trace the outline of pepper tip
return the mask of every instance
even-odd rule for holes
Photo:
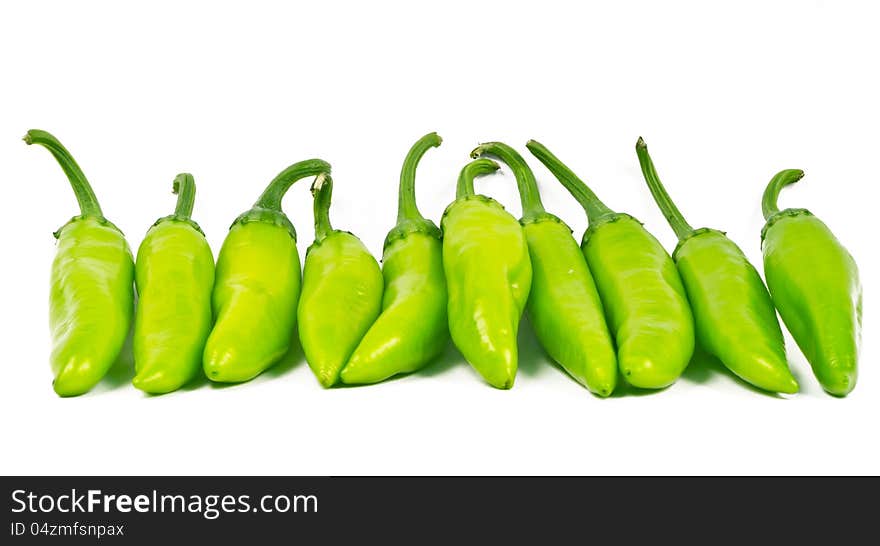
[[[639,137],[636,144],[636,149],[647,149],[647,145],[643,138],[644,137],[639,136]]]

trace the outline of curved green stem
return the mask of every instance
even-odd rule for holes
[[[508,145],[500,142],[491,142],[481,144],[471,152],[471,158],[477,158],[484,155],[493,156],[501,160],[511,168],[515,176],[521,200],[523,220],[531,219],[545,212],[535,178],[534,174],[521,155]]]
[[[762,201],[762,210],[765,220],[769,220],[770,217],[779,212],[779,209],[777,204],[778,196],[782,188],[786,186],[798,182],[804,175],[804,171],[797,169],[786,169],[776,174],[768,184],[763,194]]]
[[[431,148],[440,146],[443,140],[435,131],[421,137],[410,149],[404,161],[400,174],[398,214],[397,219],[398,224],[409,222],[421,222],[425,220],[417,208],[415,196],[415,176],[417,167],[423,155]]]
[[[645,141],[640,136],[636,145],[636,150],[643,175],[655,201],[678,238],[681,239],[692,233],[693,229],[685,219],[671,198],[660,180],[648,151]]]
[[[493,173],[501,167],[495,161],[484,158],[474,160],[464,166],[460,173],[456,190],[456,198],[459,199],[474,195],[474,178]]]
[[[332,179],[327,173],[321,173],[316,178],[311,187],[311,191],[313,196],[313,205],[315,229],[315,240],[319,242],[323,241],[333,230],[329,216],[329,211],[332,195]]]
[[[32,129],[22,138],[28,145],[38,144],[48,149],[56,159],[67,176],[73,189],[81,211],[81,216],[91,216],[104,217],[95,194],[81,169],[66,148],[52,135],[45,131]]]
[[[583,207],[588,217],[589,223],[593,224],[603,217],[614,213],[592,191],[582,180],[543,145],[535,140],[530,140],[526,145],[530,152],[549,169],[560,182]]]
[[[174,216],[183,219],[190,220],[194,204],[196,189],[194,178],[191,173],[180,173],[175,178],[173,182],[173,193],[178,195]]]
[[[285,169],[272,180],[255,204],[256,207],[277,211],[281,212],[281,201],[283,197],[292,184],[301,179],[312,176],[317,176],[321,174],[329,174],[331,170],[330,165],[325,161],[318,159],[310,159],[295,163]]]

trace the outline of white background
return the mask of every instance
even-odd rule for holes
[[[149,2],[136,9],[116,2],[43,2],[6,4],[0,11],[0,170],[2,174],[0,313],[3,331],[0,472],[18,474],[417,474],[872,473],[880,472],[880,375],[876,363],[878,142],[877,9],[868,2],[617,2],[588,7],[566,2],[319,2],[301,3]],[[453,197],[456,175],[476,143],[503,139],[521,150],[527,138],[540,139],[582,176],[611,207],[637,215],[670,251],[676,241],[643,184],[633,146],[644,135],[667,188],[693,225],[724,228],[759,267],[760,196],[767,180],[781,168],[804,168],[808,176],[781,197],[781,206],[808,207],[827,223],[857,258],[865,287],[864,339],[859,386],[846,400],[824,395],[790,337],[788,358],[804,392],[784,399],[751,391],[715,365],[693,366],[677,384],[663,392],[598,400],[549,363],[526,323],[521,332],[521,369],[513,391],[496,391],[482,382],[453,348],[425,372],[373,387],[322,390],[296,350],[283,364],[244,386],[218,387],[204,383],[171,395],[149,398],[129,385],[132,371],[124,362],[94,392],[76,399],[57,399],[50,386],[47,298],[54,230],[76,213],[75,200],[59,167],[45,150],[24,145],[19,138],[31,127],[52,131],[70,148],[94,186],[107,216],[125,232],[134,250],[152,221],[172,210],[171,180],[181,170],[193,172],[199,187],[195,212],[216,254],[232,219],[251,205],[270,178],[291,162],[317,155],[333,163],[336,186],[332,216],[337,227],[355,231],[376,256],[395,217],[399,165],[413,140],[436,129],[446,142],[426,155],[416,183],[420,208],[435,221]],[[587,222],[580,208],[537,161],[526,155],[535,170],[546,206],[570,224],[579,240]],[[310,198],[305,180],[291,190],[283,205],[298,230],[302,255],[312,238]],[[513,178],[506,174],[478,181],[478,187],[520,214]]]

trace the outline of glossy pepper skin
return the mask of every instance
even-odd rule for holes
[[[443,264],[448,287],[448,316],[450,333],[453,341],[465,358],[491,386],[506,390],[513,386],[517,369],[517,337],[519,322],[528,298],[532,277],[532,270],[525,237],[520,223],[494,199],[474,193],[473,178],[499,169],[498,164],[488,159],[477,159],[464,167],[458,181],[455,201],[446,208],[441,221],[443,236]]]
[[[499,159],[510,166],[516,178],[522,204],[523,214],[520,220],[526,237],[533,275],[527,306],[530,321],[540,342],[550,356],[576,380],[595,394],[605,397],[612,393],[617,383],[618,368],[615,350],[606,322],[604,310],[591,273],[569,227],[558,218],[544,209],[533,173],[521,156],[509,146],[498,142],[482,143],[471,155],[475,157],[489,155]]]
[[[82,171],[70,154],[54,136],[42,130],[30,130],[23,139],[28,144],[38,144],[48,149],[58,162],[70,181],[80,207],[80,215],[73,218],[54,234],[58,241],[57,252],[51,268],[50,311],[50,327],[52,339],[51,367],[55,375],[53,387],[59,396],[74,396],[86,393],[100,381],[118,358],[130,329],[134,297],[134,265],[131,251],[121,231],[104,217],[96,196]]]
[[[641,168],[651,193],[679,240],[673,256],[685,287],[694,316],[697,342],[743,380],[766,391],[792,394],[799,390],[798,383],[791,373],[787,363],[783,336],[770,295],[755,267],[750,263],[740,248],[721,231],[707,228],[694,229],[690,226],[669,196],[659,178],[644,141],[640,138],[636,146]]]
[[[856,386],[858,357],[861,338],[862,290],[857,266],[853,258],[825,224],[806,209],[787,209],[780,211],[777,205],[778,194],[782,188],[801,179],[803,170],[782,170],[768,184],[763,197],[762,208],[766,223],[761,233],[765,275],[773,301],[787,327],[810,364],[817,379],[827,392],[836,396],[846,396]]]
[[[135,318],[133,345],[135,369],[134,386],[150,394],[162,394],[177,390],[195,377],[201,370],[204,347],[212,326],[211,298],[214,281],[214,261],[212,252],[200,227],[191,218],[196,188],[192,175],[185,173],[176,176],[172,191],[179,196],[174,214],[158,219],[148,231],[138,250],[135,268],[135,278],[139,297]]]
[[[332,179],[327,176],[317,179],[312,188],[314,198],[315,240],[307,252],[303,276],[303,290],[298,309],[299,337],[307,362],[322,386],[330,387],[338,383],[341,370],[364,335],[380,313],[382,303],[383,279],[379,265],[360,240],[351,233],[333,228],[328,217],[332,194]]]
[[[204,371],[209,379],[220,382],[243,382],[253,378],[287,354],[294,331],[301,285],[300,263],[294,227],[281,208],[281,200],[291,185],[301,178],[329,176],[330,165],[318,158],[293,164],[276,176],[252,208],[238,217],[231,227],[218,256],[212,305],[216,321],[207,341],[203,358]]]
[[[418,140],[409,151],[403,165],[400,178],[398,215],[397,224],[388,234],[384,244],[382,273],[384,280],[384,291],[381,313],[355,349],[340,375],[342,382],[348,384],[365,384],[378,382],[398,374],[414,372],[429,363],[443,351],[449,338],[447,316],[447,291],[442,262],[442,247],[440,229],[432,222],[424,218],[416,207],[415,192],[415,174],[417,165],[426,151],[441,144],[441,136],[431,132]]]
[[[566,166],[540,143],[532,140],[526,146],[558,179],[584,208],[588,216],[589,226],[583,237],[581,247],[594,278],[617,346],[619,370],[630,384],[642,388],[661,389],[675,382],[688,365],[694,350],[694,323],[683,285],[672,259],[659,242],[633,216],[612,211]]]

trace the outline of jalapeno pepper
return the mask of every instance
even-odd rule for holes
[[[191,219],[196,189],[192,174],[183,173],[174,178],[173,191],[179,197],[173,214],[158,219],[148,231],[138,250],[135,268],[135,276],[139,299],[136,312],[133,341],[134,360],[136,372],[133,382],[134,386],[148,393],[161,394],[176,390],[194,378],[201,371],[204,347],[212,325],[211,297],[214,281],[214,262],[211,250],[199,225]]]
[[[55,375],[53,386],[59,396],[75,396],[87,392],[101,380],[119,356],[130,329],[134,297],[134,265],[131,251],[121,231],[105,217],[90,184],[72,156],[54,136],[42,130],[29,130],[24,139],[27,144],[38,144],[48,149],[59,163],[69,180],[80,207],[80,213],[54,233],[58,246],[51,270],[50,311],[50,327],[52,338],[51,367]]]
[[[549,355],[577,381],[599,396],[609,396],[616,386],[618,371],[616,355],[594,280],[569,227],[561,220],[544,209],[533,173],[519,153],[501,142],[483,143],[471,153],[473,157],[488,155],[498,158],[511,168],[516,178],[522,204],[523,213],[520,220],[526,237],[533,275],[527,306],[528,315],[537,337]]]
[[[448,287],[448,308],[449,328],[452,340],[467,360],[489,384],[497,388],[508,389],[513,386],[517,369],[517,337],[519,322],[529,294],[532,272],[525,236],[517,220],[492,198],[474,193],[473,182],[474,177],[493,172],[499,168],[498,164],[488,159],[478,159],[463,167],[458,181],[455,201],[446,208],[441,221],[443,236],[443,264]]]
[[[659,389],[674,383],[689,364],[694,348],[694,323],[683,285],[672,259],[659,242],[634,218],[628,214],[612,211],[566,166],[540,143],[532,140],[526,146],[558,179],[583,207],[589,219],[589,226],[583,236],[581,247],[593,276],[617,345],[619,368],[628,382],[637,387]]]
[[[322,386],[329,387],[337,383],[341,371],[359,342],[380,313],[382,304],[383,278],[378,263],[358,238],[349,232],[333,229],[329,217],[329,210],[332,194],[332,178],[325,176],[316,180],[312,188],[314,199],[315,240],[307,252],[303,276],[303,290],[298,309],[299,337],[307,362]]]
[[[417,208],[415,196],[415,169],[426,151],[441,144],[442,138],[434,132],[417,140],[405,158],[400,177],[397,225],[388,234],[384,242],[382,272],[384,279],[384,293],[381,313],[355,349],[341,373],[341,381],[348,384],[374,383],[398,374],[413,372],[423,367],[443,351],[449,339],[447,316],[447,293],[442,261],[442,246],[439,228],[432,222],[424,218]]]
[[[644,140],[640,138],[636,147],[643,175],[654,198],[679,240],[672,255],[684,284],[694,316],[697,342],[735,374],[752,385],[771,392],[796,393],[800,387],[788,368],[782,333],[771,298],[759,274],[738,246],[721,231],[708,228],[693,229],[671,199],[658,176]]]
[[[322,160],[312,159],[293,164],[275,177],[252,208],[239,216],[232,225],[218,256],[212,305],[216,321],[206,344],[203,360],[204,371],[210,380],[221,382],[240,382],[250,380],[278,361],[287,353],[294,330],[301,285],[300,262],[296,244],[296,230],[281,208],[281,200],[292,184],[301,178],[328,176],[331,166]]]
[[[806,209],[778,209],[777,202],[780,189],[803,178],[803,171],[791,169],[779,172],[769,183],[763,195],[762,208],[766,223],[761,232],[764,268],[770,293],[781,317],[810,364],[817,379],[827,392],[836,396],[845,396],[856,386],[857,366],[861,338],[862,290],[857,266],[852,256],[823,222]]]

